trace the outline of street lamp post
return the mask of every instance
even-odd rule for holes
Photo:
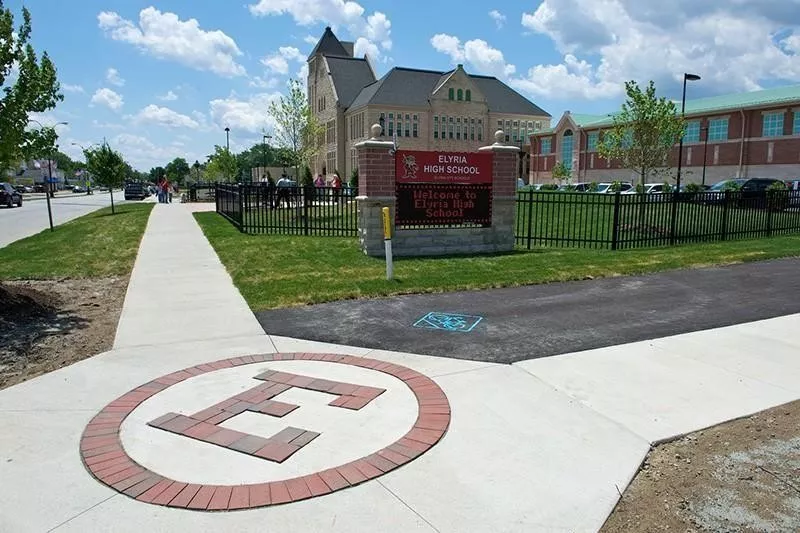
[[[673,200],[671,218],[670,244],[673,245],[675,243],[676,223],[678,198],[680,194],[683,145],[683,132],[682,130],[679,142],[678,164],[676,182],[676,189],[673,195]],[[681,111],[681,120],[683,121],[685,114],[686,88],[688,81],[697,81],[701,79],[700,75],[684,73],[683,80],[683,85]]]
[[[224,131],[226,132],[226,147],[227,151],[230,151],[229,137],[230,129],[229,127],[225,127]]]
[[[262,176],[262,180],[266,178],[267,158],[267,141],[273,137],[271,135],[263,134],[263,163],[264,173]]]
[[[702,176],[702,180],[701,182],[704,187],[705,185],[707,160],[708,134],[709,130],[708,126],[705,127],[700,130],[705,134],[704,141],[704,151]]]
[[[53,196],[52,185],[52,153],[48,155],[48,172],[47,185],[45,189],[45,193],[47,205],[49,222],[50,232],[54,231],[53,217],[52,212],[51,197]],[[58,122],[51,127],[55,132],[55,127],[59,125],[68,125],[68,122]],[[29,119],[29,122],[34,122],[40,126],[40,129],[44,129],[42,123],[34,119]]]

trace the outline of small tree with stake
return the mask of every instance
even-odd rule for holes
[[[95,183],[109,188],[111,200],[112,214],[115,214],[115,207],[113,197],[113,188],[118,187],[123,184],[126,172],[126,165],[122,156],[117,152],[111,149],[107,143],[103,143],[100,147],[84,150],[87,169],[94,178]]]

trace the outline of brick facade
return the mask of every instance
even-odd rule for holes
[[[769,106],[700,115],[686,115],[687,124],[699,123],[699,141],[683,141],[682,182],[701,182],[705,155],[705,182],[709,185],[721,180],[737,177],[762,177],[783,179],[800,178],[800,133],[795,125],[800,120],[795,113],[800,113],[800,99],[793,105]],[[563,159],[561,150],[565,132],[572,129],[574,138],[573,161],[573,182],[586,181],[636,180],[631,171],[621,168],[617,161],[607,161],[595,150],[588,150],[589,135],[596,132],[602,140],[602,128],[582,128],[566,115],[553,131],[531,136],[531,162],[530,177],[531,183],[544,183],[552,181],[552,167]],[[764,136],[764,116],[776,112],[783,116],[783,129],[780,135]],[[712,120],[728,118],[727,139],[709,139],[706,146],[707,128]],[[679,148],[676,144],[668,158],[673,177],[676,171]],[[550,138],[551,152],[542,154],[542,144]]]

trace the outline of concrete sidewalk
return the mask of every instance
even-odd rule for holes
[[[173,204],[155,206],[131,280],[113,350],[0,392],[0,491],[0,531],[261,531],[468,532],[595,531],[600,528],[647,453],[651,443],[800,398],[800,361],[794,356],[800,345],[789,337],[800,325],[800,315],[598,350],[505,365],[334,345],[264,334],[185,206]],[[319,431],[320,435],[282,463],[270,463],[219,441],[209,444],[183,435],[177,426],[170,433],[147,424],[168,410],[187,416],[258,384],[252,377],[269,370],[310,375],[276,397],[283,403],[301,406],[281,419],[245,411],[222,423],[226,429],[266,437],[288,425]],[[447,432],[427,452],[368,482],[342,467],[344,489],[311,498],[312,485],[290,485],[289,500],[276,499],[285,479],[352,461],[401,437],[428,403],[416,401],[404,383],[379,369],[402,367],[431,378],[448,399]],[[123,494],[92,477],[80,458],[104,457],[109,423],[121,418],[118,441],[137,464],[164,477],[190,483],[167,495],[174,485],[135,485],[157,482],[143,474],[111,474]],[[160,506],[133,499],[151,492],[164,503],[214,507],[218,494],[231,509],[244,483],[269,482],[273,502],[302,499],[294,503],[224,513],[193,511]],[[385,392],[367,406],[346,412],[326,405],[333,396],[314,390],[315,380],[353,383]],[[273,353],[348,354],[347,363],[242,359],[237,367],[205,364],[228,358]],[[109,403],[141,385],[160,378],[162,392],[133,393],[102,414],[96,431],[107,436],[81,438],[86,426]],[[255,503],[256,490],[251,487],[248,502]],[[171,374],[192,367],[188,374]],[[131,409],[128,416],[113,413]]]

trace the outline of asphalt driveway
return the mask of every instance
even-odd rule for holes
[[[650,275],[499,289],[340,302],[256,313],[266,333],[333,343],[457,358],[505,363],[632,342],[763,319],[800,312],[800,259],[786,259],[707,269],[674,271]],[[419,322],[430,312],[459,314],[482,318],[449,318],[435,315]],[[434,326],[454,329],[427,329]]]

